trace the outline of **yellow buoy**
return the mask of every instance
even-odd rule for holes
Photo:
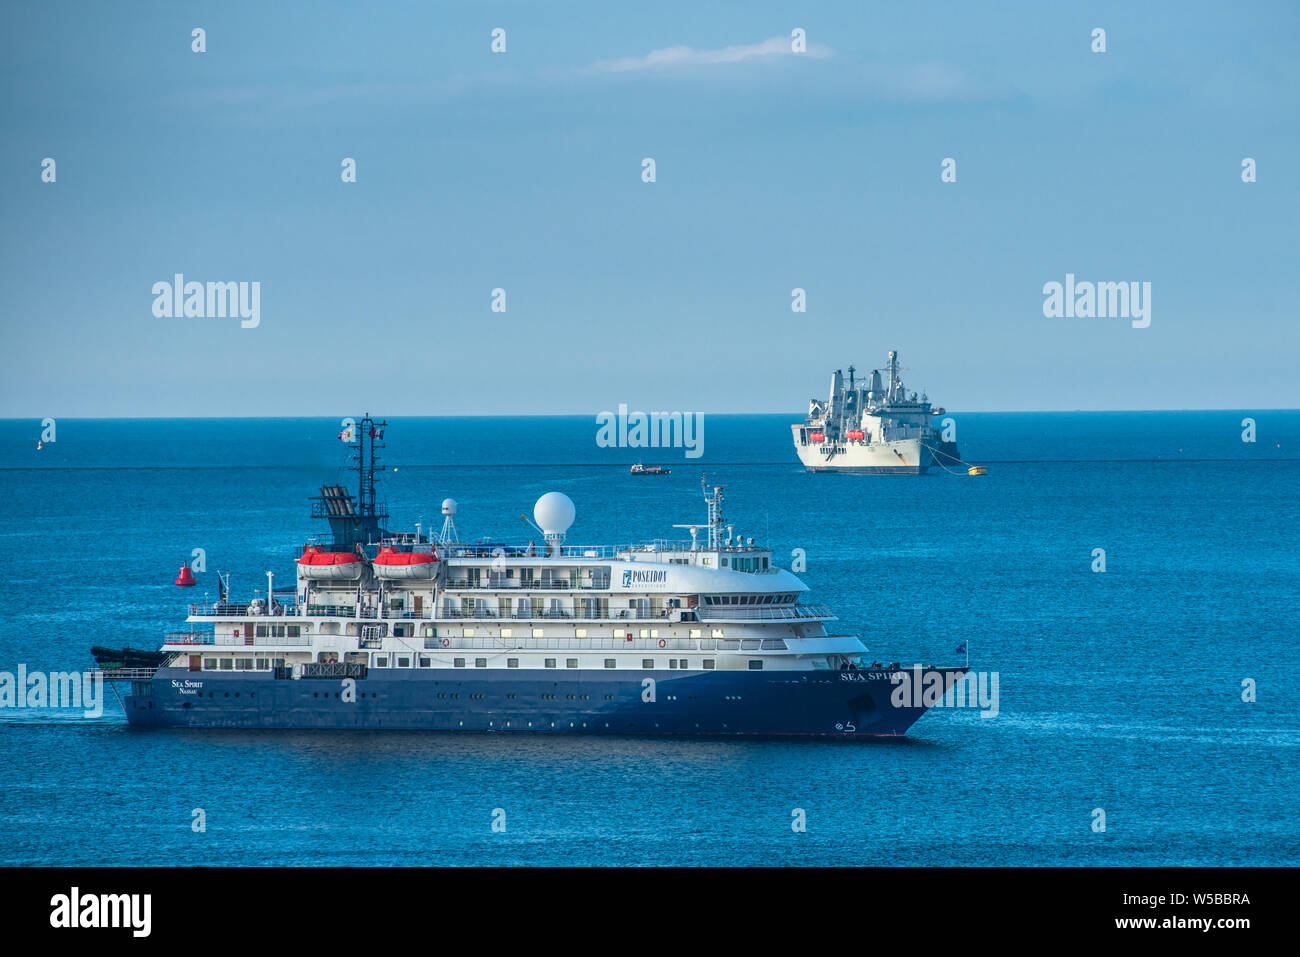
[[[968,470],[968,475],[973,476],[981,476],[987,474],[987,468],[982,466],[971,466]]]

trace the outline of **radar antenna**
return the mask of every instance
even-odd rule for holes
[[[440,544],[453,544],[459,542],[458,534],[454,522],[454,517],[457,511],[457,504],[454,499],[448,498],[442,502],[441,510],[444,517],[444,522],[438,540]]]

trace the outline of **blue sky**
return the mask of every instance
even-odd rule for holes
[[[802,411],[836,367],[872,368],[900,349],[909,384],[953,410],[1297,408],[1296,224],[1300,222],[1300,7],[1292,3],[1186,4],[735,3],[77,4],[6,4],[0,11],[3,348],[0,352],[0,416],[260,415],[593,413],[618,407],[716,412]],[[151,286],[180,272],[189,280],[261,282],[261,325],[243,330],[237,320],[155,318]],[[1082,279],[1152,283],[1152,322],[1043,318],[1043,285],[1069,273]],[[784,53],[793,28],[807,31],[808,55]],[[1258,161],[1258,183],[1241,182],[1242,157]],[[1107,53],[1090,52],[1092,28],[1107,29]],[[357,183],[340,182],[342,158],[357,159]],[[807,289],[807,313],[790,312],[792,288]],[[191,53],[191,28],[207,30],[207,53]],[[939,182],[944,157],[957,160],[957,183]],[[41,183],[42,158],[57,160],[57,182]],[[642,158],[656,159],[657,183],[641,182]],[[494,27],[506,29],[507,53],[490,52]],[[506,313],[489,309],[495,287],[506,289]]]

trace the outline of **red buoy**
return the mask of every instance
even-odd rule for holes
[[[175,585],[185,587],[196,586],[196,581],[188,563],[181,566],[179,574],[174,583]]]

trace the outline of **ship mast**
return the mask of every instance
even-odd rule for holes
[[[722,537],[722,529],[725,523],[725,519],[722,513],[722,504],[723,500],[722,489],[726,486],[718,485],[708,486],[706,475],[702,475],[702,489],[708,509],[708,517],[709,549],[719,549]]]
[[[357,473],[357,491],[355,497],[342,485],[324,485],[313,499],[312,517],[328,519],[335,547],[349,550],[364,544],[378,541],[387,535],[383,525],[389,514],[377,499],[376,493],[378,462],[378,449],[384,448],[383,435],[387,422],[374,420],[368,413],[355,425],[360,432],[348,452],[354,462],[346,468]]]
[[[350,468],[358,473],[358,513],[363,518],[387,518],[387,514],[381,515],[376,509],[376,488],[375,473],[378,460],[377,450],[385,447],[383,436],[387,423],[383,421],[376,422],[366,413],[358,424],[359,431],[358,442],[354,450],[355,464]]]

